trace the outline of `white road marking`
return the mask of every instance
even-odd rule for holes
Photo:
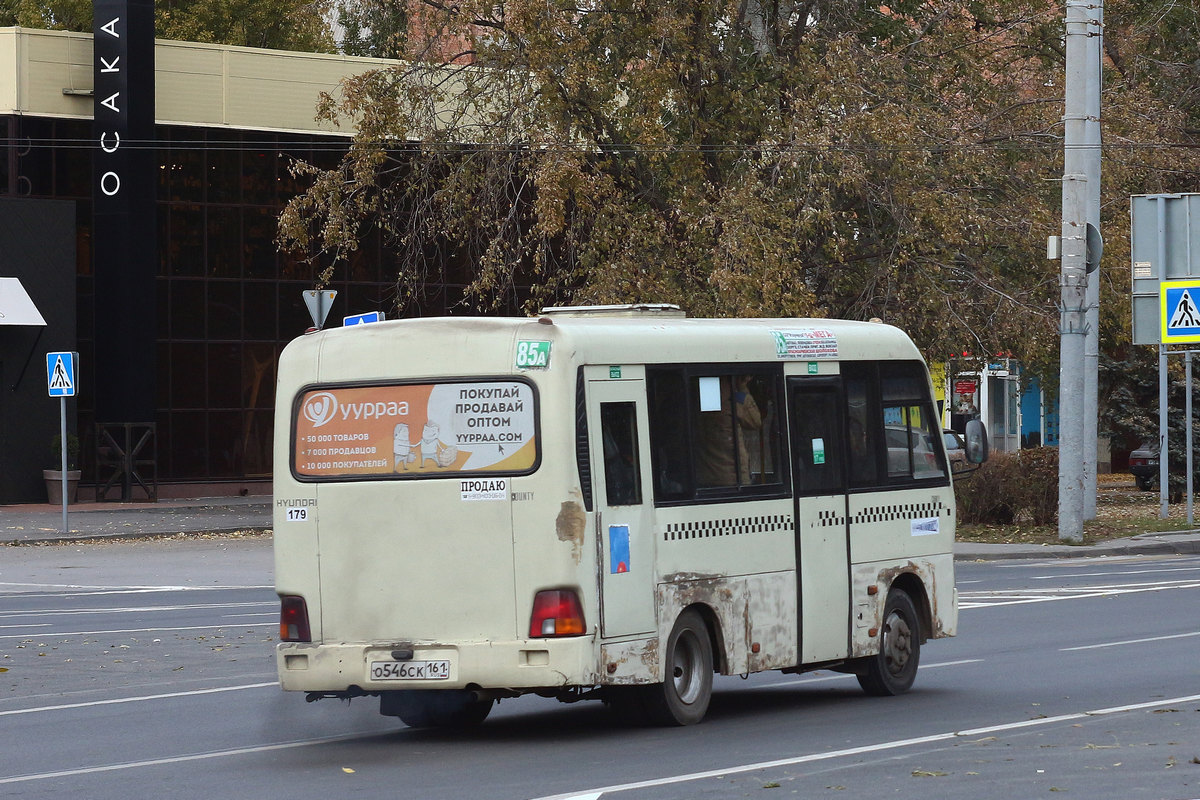
[[[59,592],[37,593],[39,597],[70,597],[121,594],[138,594],[172,592],[216,591],[233,590],[274,590],[274,585],[231,585],[209,586],[132,586],[122,587],[62,584],[22,583],[0,581],[0,587],[8,586],[19,587],[73,590],[68,592]],[[30,592],[10,592],[3,595],[9,597],[29,597]]]
[[[109,699],[85,702],[0,711],[0,717],[73,709],[175,698],[270,687],[278,688],[279,684],[275,681],[259,683],[167,693],[162,694]]]
[[[39,631],[37,635],[46,638],[63,638],[77,636],[86,636],[133,633],[143,633],[197,630],[208,630],[228,628],[267,627],[274,627],[276,623],[261,623],[219,624],[196,626],[157,627],[134,629],[122,629],[60,632],[46,631]],[[28,638],[29,634],[0,635],[0,639],[15,639]]]
[[[819,670],[811,675],[788,681],[780,681],[747,687],[756,690],[760,689],[794,687],[815,683],[851,679],[854,675],[847,673],[839,673],[831,675],[821,675]],[[919,665],[922,671],[943,667],[956,666],[975,663],[981,663],[983,659],[965,659],[953,661]]]
[[[77,616],[82,615],[159,612],[206,609],[259,607],[276,607],[277,603],[257,601],[255,602],[207,603],[152,606],[142,606],[94,608],[44,609],[0,612],[0,619],[10,618],[65,615]]]
[[[966,609],[1047,602],[1065,600],[1112,596],[1169,590],[1190,589],[1200,588],[1200,581],[1166,581],[1155,583],[1114,584],[1106,586],[1066,587],[1055,587],[1043,589],[1018,589],[1002,592],[959,592],[959,608]]]
[[[1163,568],[1111,571],[1076,573],[1067,573],[1055,575],[1032,576],[1030,580],[1059,580],[1065,578],[1094,577],[1110,577],[1114,575],[1159,574],[1169,572],[1193,572],[1200,571],[1200,566],[1193,567]]]
[[[1060,652],[1064,652],[1097,649],[1133,644],[1137,644],[1200,636],[1200,632],[1192,632],[1188,633],[1120,641],[1091,645],[1060,648]]]
[[[88,767],[4,778],[0,778],[0,785],[20,783],[40,780],[71,777],[140,768],[175,764],[298,748],[345,741],[371,736],[377,736],[379,732],[364,732],[337,736],[287,742],[203,753],[92,767]]]
[[[1092,716],[1100,716],[1198,701],[1200,694],[1169,699],[1036,719],[898,740],[828,752],[814,753],[778,760],[740,765],[719,769],[601,787],[575,792],[539,797],[534,800],[596,800],[603,795],[657,787],[821,761],[952,740],[961,737],[971,737],[1082,719]]]
[[[1024,563],[1020,560],[1007,561],[995,564],[998,569],[1028,569],[1033,565],[1044,569],[1055,568],[1071,569],[1081,564],[1095,564],[1118,565],[1124,563],[1168,563],[1172,561],[1190,561],[1190,558],[1181,558],[1176,555],[1107,555],[1061,559],[1037,560],[1035,564]]]

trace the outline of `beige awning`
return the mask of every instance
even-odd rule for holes
[[[46,326],[46,322],[36,307],[18,278],[0,277],[0,325]]]

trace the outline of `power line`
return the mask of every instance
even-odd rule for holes
[[[391,143],[361,142],[351,139],[286,143],[274,141],[213,142],[209,140],[147,139],[121,140],[120,147],[136,150],[141,149],[252,153],[273,151],[280,156],[296,155],[297,150],[342,153],[354,147],[379,146],[399,152],[443,149],[456,153],[484,153],[507,150],[528,151],[555,148],[611,153],[768,153],[773,154],[847,152],[880,153],[927,153],[931,155],[974,151],[1033,152],[1042,151],[1056,153],[1081,147],[1073,144],[1064,146],[1061,141],[1037,142],[1013,141],[981,143],[946,143],[905,145],[740,143],[695,145],[687,144],[656,145],[607,143],[583,145],[571,142],[476,142],[468,143],[408,141]],[[95,139],[73,139],[14,137],[0,137],[0,144],[20,150],[97,150],[99,146]],[[1115,144],[1103,143],[1099,149],[1109,153],[1200,149],[1200,142],[1122,142]]]

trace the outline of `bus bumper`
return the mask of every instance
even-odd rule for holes
[[[590,636],[565,639],[467,643],[455,645],[433,644],[352,644],[280,643],[276,649],[277,670],[281,688],[287,691],[320,692],[340,692],[358,690],[368,693],[406,689],[529,689],[570,686],[593,686],[598,682],[595,642]]]

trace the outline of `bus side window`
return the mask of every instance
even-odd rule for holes
[[[651,457],[655,498],[660,501],[683,500],[692,498],[693,492],[690,471],[686,405],[687,391],[683,372],[678,369],[647,370]]]
[[[698,401],[696,421],[696,465],[697,485],[703,488],[718,488],[751,485],[753,472],[761,480],[765,459],[762,446],[763,415],[752,392],[750,375],[724,375],[695,378],[695,395]]]
[[[734,372],[729,365],[647,368],[649,435],[655,502],[712,502],[712,496],[739,494],[754,495],[787,494],[787,467],[781,423],[782,373],[776,368],[758,366],[743,372]]]
[[[875,486],[879,484],[877,429],[871,411],[869,376],[856,369],[857,365],[845,364],[843,370],[845,377],[844,383],[847,405],[847,426],[850,485],[857,488]]]
[[[888,478],[919,480],[945,476],[945,467],[936,437],[940,436],[940,427],[933,412],[923,369],[912,363],[881,364],[881,395],[888,456]]]
[[[637,440],[636,405],[631,402],[601,403],[601,424],[607,504],[611,506],[636,505],[642,502],[639,453]]]

